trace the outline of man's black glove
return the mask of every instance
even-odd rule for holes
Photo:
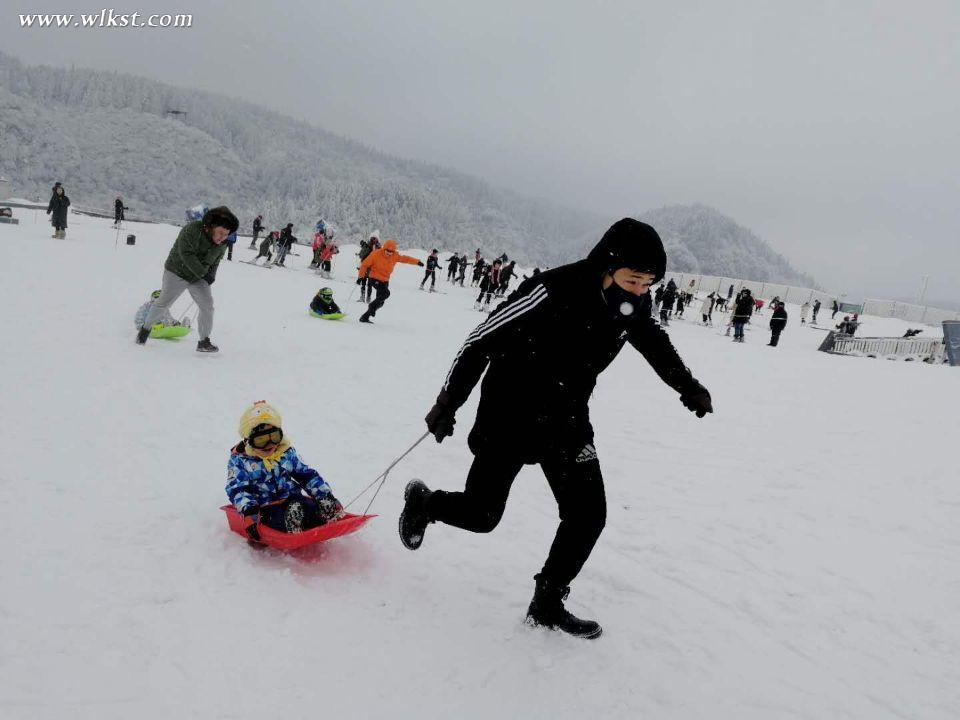
[[[421,261],[418,261],[418,266],[423,267],[424,265],[425,264]]]
[[[694,381],[680,396],[680,400],[685,407],[696,414],[698,418],[702,418],[708,413],[713,413],[712,400],[710,394],[705,387],[698,382]]]
[[[215,282],[215,276],[211,269],[204,275],[202,279],[206,281],[210,286]]]
[[[453,430],[455,423],[455,410],[449,407],[447,393],[442,391],[438,397],[436,402],[428,413],[425,419],[429,432],[434,435],[438,443],[441,443],[445,437],[453,435]]]

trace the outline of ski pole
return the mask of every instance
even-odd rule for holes
[[[362,515],[366,515],[384,484],[390,471],[422,442],[431,432],[426,431],[406,451],[397,458],[379,475],[366,487],[343,507],[347,508],[373,487],[379,480],[379,485],[371,498]]]

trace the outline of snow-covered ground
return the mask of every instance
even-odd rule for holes
[[[134,345],[133,313],[160,282],[162,263],[178,230],[164,225],[131,225],[137,245],[127,247],[106,221],[71,215],[67,241],[53,240],[43,214],[20,210],[21,226],[0,225],[0,300],[6,310],[0,384],[5,424],[0,436],[0,484],[4,499],[0,648],[0,717],[7,719],[116,718],[758,718],[953,719],[960,714],[960,485],[948,444],[956,439],[960,372],[951,367],[832,356],[816,352],[823,331],[800,327],[796,307],[778,349],[761,326],[751,330],[743,346],[692,321],[697,306],[669,329],[678,350],[713,395],[717,414],[697,421],[628,347],[602,378],[591,405],[610,506],[607,527],[570,596],[573,612],[601,620],[606,633],[593,643],[526,628],[520,623],[557,523],[555,504],[537,467],[521,472],[499,529],[485,536],[432,525],[420,552],[405,551],[395,535],[403,485],[414,476],[434,487],[460,489],[470,460],[465,439],[476,397],[462,410],[456,436],[440,445],[424,442],[395,470],[373,508],[380,516],[358,534],[293,554],[257,551],[228,531],[223,516],[225,465],[239,414],[254,399],[268,399],[280,408],[293,443],[344,500],[353,497],[423,432],[423,419],[464,336],[480,320],[470,291],[440,285],[445,294],[418,293],[420,268],[397,266],[390,299],[371,326],[359,325],[349,249],[337,258],[333,283],[308,273],[305,247],[287,269],[265,270],[236,262],[253,254],[240,243],[215,282],[217,356],[196,354],[195,339]],[[309,318],[305,305],[322,284],[329,284],[352,317],[338,324]],[[903,322],[867,318],[864,335],[902,334]]]

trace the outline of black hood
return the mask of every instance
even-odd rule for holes
[[[600,272],[613,271],[624,267],[643,272],[649,272],[656,276],[654,282],[660,281],[664,276],[666,267],[666,256],[661,239],[653,227],[632,218],[624,218],[613,224],[604,234],[598,243],[588,255],[587,261]]]

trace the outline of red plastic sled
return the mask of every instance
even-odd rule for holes
[[[263,525],[258,528],[261,539],[261,544],[274,548],[285,550],[291,550],[353,533],[377,515],[354,515],[348,513],[342,518],[299,533],[285,533]],[[232,505],[225,505],[220,508],[226,513],[230,530],[242,536],[247,538],[245,518],[239,514]]]

